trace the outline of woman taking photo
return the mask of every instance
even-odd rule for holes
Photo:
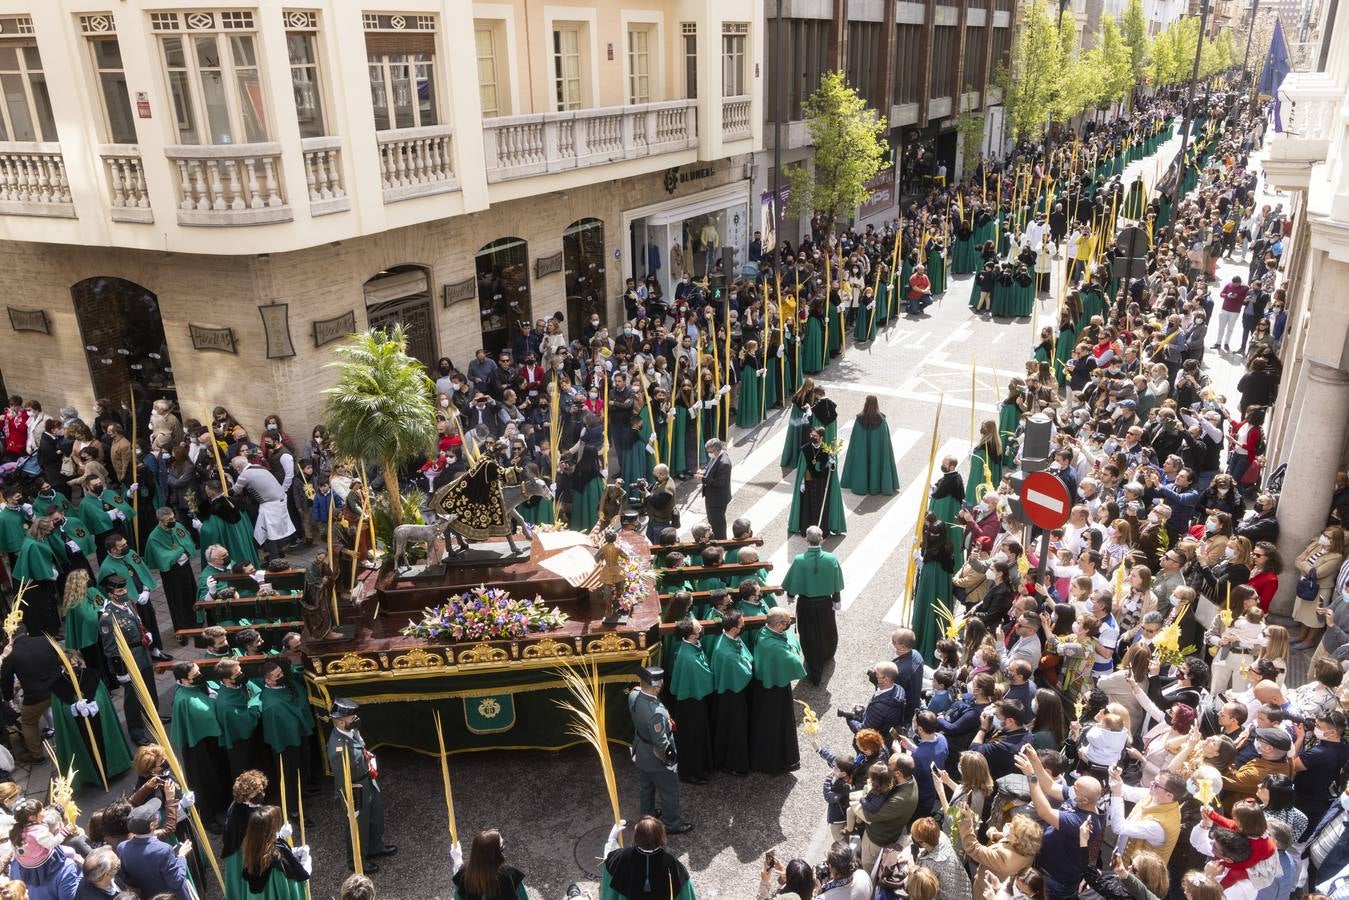
[[[524,875],[506,862],[504,851],[505,844],[500,832],[494,829],[478,832],[474,838],[466,862],[457,843],[452,845],[451,853],[455,871],[452,880],[455,887],[455,900],[527,900],[527,893],[523,886]]]
[[[1220,609],[1227,604],[1233,588],[1246,584],[1251,575],[1250,560],[1252,546],[1250,541],[1243,537],[1235,537],[1229,540],[1225,548],[1223,561],[1214,566],[1212,571],[1215,581],[1215,603]],[[1233,605],[1228,607],[1234,616],[1240,615],[1241,607]]]
[[[1316,646],[1324,630],[1325,622],[1316,611],[1318,607],[1329,607],[1344,553],[1344,532],[1340,526],[1329,526],[1296,557],[1295,566],[1299,580],[1293,617],[1300,627],[1292,648],[1298,650],[1308,650]]]
[[[312,865],[308,846],[304,845],[292,849],[280,835],[283,819],[281,808],[273,806],[258,806],[251,811],[244,836],[241,853],[243,860],[243,875],[248,887],[247,900],[303,900]]]

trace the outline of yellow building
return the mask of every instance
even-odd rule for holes
[[[217,403],[256,429],[265,414],[278,413],[298,435],[320,419],[328,344],[352,330],[398,322],[408,325],[415,354],[429,364],[446,355],[462,368],[476,349],[508,347],[520,324],[561,313],[572,336],[595,311],[612,326],[621,323],[623,279],[654,272],[669,289],[676,261],[700,276],[710,264],[733,272],[746,262],[751,229],[749,159],[761,143],[762,0],[634,0],[629,3],[419,0],[387,9],[338,0],[288,5],[268,0],[224,7],[198,2],[60,0],[43,4],[0,2],[0,266],[6,277],[10,328],[0,328],[0,369],[7,389],[53,408],[69,402],[87,416],[94,398],[175,398],[186,417],[202,418]]]

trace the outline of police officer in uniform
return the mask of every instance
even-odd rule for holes
[[[336,793],[344,821],[347,814],[344,786],[344,754],[349,761],[353,804],[356,811],[359,839],[362,852],[364,874],[372,874],[380,869],[373,859],[396,854],[398,847],[384,842],[384,810],[375,756],[368,751],[358,728],[360,722],[357,702],[347,698],[336,698],[329,715],[333,727],[327,742],[327,756],[334,778]],[[353,869],[351,848],[349,848],[348,867]]]
[[[692,830],[694,824],[681,818],[679,803],[679,787],[676,751],[671,717],[659,698],[665,675],[664,670],[658,667],[644,667],[639,670],[640,687],[629,694],[628,704],[634,727],[633,758],[638,770],[641,814],[659,816],[665,826],[667,834],[682,834]]]
[[[132,607],[127,590],[127,581],[123,576],[113,573],[105,575],[100,584],[109,602],[105,604],[98,620],[100,643],[111,672],[124,689],[124,712],[129,735],[141,747],[154,742],[145,725],[145,715],[158,715],[158,699],[150,652],[151,642],[140,617]],[[138,694],[132,684],[128,668],[133,665],[138,669],[154,705],[149,711],[142,708]],[[130,661],[123,658],[114,634],[113,628],[119,628],[133,657]]]

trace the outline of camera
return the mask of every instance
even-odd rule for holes
[[[829,881],[831,877],[830,869],[826,863],[819,863],[814,868],[814,873],[816,878],[821,884]]]
[[[873,687],[878,687],[877,675],[874,669],[869,669],[866,673],[867,680],[870,682]]]

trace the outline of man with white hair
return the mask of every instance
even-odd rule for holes
[[[255,541],[264,547],[268,560],[284,555],[282,549],[284,541],[296,532],[287,509],[285,491],[272,473],[265,467],[250,464],[244,457],[236,457],[230,462],[237,474],[231,493],[239,494],[246,490],[251,492],[258,503],[258,511],[254,531]]]
[[[793,559],[783,582],[785,594],[796,599],[798,627],[807,675],[813,684],[819,685],[825,666],[832,661],[839,641],[835,613],[839,606],[844,583],[841,564],[835,555],[822,549],[823,532],[818,526],[809,526],[806,532],[807,550]]]

